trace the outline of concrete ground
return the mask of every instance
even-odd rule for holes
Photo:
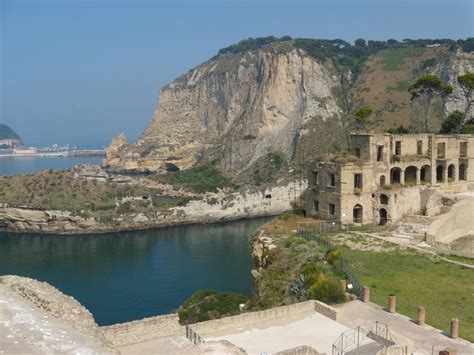
[[[105,354],[109,352],[103,348],[101,343],[92,337],[78,331],[62,320],[54,317],[45,311],[38,308],[25,300],[7,286],[0,284],[0,354],[76,354]]]
[[[466,340],[460,339],[455,340],[451,339],[440,330],[427,325],[420,327],[407,317],[397,313],[393,314],[386,311],[381,307],[372,303],[364,303],[360,301],[353,301],[346,303],[333,306],[340,314],[339,322],[349,327],[354,328],[377,321],[388,325],[390,331],[401,345],[408,346],[409,353],[416,352],[416,354],[437,354],[442,350],[449,349],[457,349],[457,355],[470,355],[474,354],[474,345]]]
[[[207,341],[211,341],[226,340],[243,349],[249,354],[258,354],[265,353],[269,354],[305,345],[309,346],[321,353],[332,354],[332,346],[342,333],[349,330],[349,328],[318,313],[304,316],[302,319],[292,321],[287,323],[263,326],[257,326],[245,329],[237,329],[231,333],[215,337],[207,336],[202,337]]]

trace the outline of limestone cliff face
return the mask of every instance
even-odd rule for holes
[[[190,167],[205,157],[218,157],[226,169],[243,169],[268,152],[278,150],[292,157],[303,124],[308,120],[315,117],[326,120],[338,113],[339,109],[332,94],[332,88],[338,84],[339,78],[330,62],[320,63],[288,44],[281,43],[264,49],[238,54],[221,55],[202,64],[176,80],[161,90],[158,106],[149,127],[135,145],[111,146],[103,165],[112,171],[134,170],[139,171],[157,171],[172,163],[182,169]],[[123,144],[123,136],[118,140]]]
[[[270,44],[266,48],[240,53],[219,55],[183,75],[161,90],[157,109],[148,128],[136,143],[128,145],[123,134],[114,139],[108,151],[103,165],[111,172],[151,172],[177,168],[186,169],[203,159],[218,159],[222,168],[236,172],[242,172],[254,162],[271,151],[281,151],[292,159],[300,143],[308,155],[320,154],[328,146],[344,146],[341,124],[341,109],[338,105],[338,97],[334,94],[340,86],[342,76],[350,78],[352,73],[336,71],[331,59],[317,60],[301,49],[296,49],[290,41]],[[373,107],[377,117],[368,129],[381,130],[401,125],[417,127],[420,113],[413,106],[408,93],[403,85],[413,82],[417,76],[428,73],[435,73],[454,87],[454,92],[443,104],[436,120],[434,130],[438,129],[442,120],[441,110],[446,114],[456,109],[463,111],[465,99],[456,81],[458,76],[468,71],[474,71],[474,54],[460,51],[453,53],[444,48],[423,48],[420,55],[406,55],[404,65],[396,68],[385,67],[384,61],[387,56],[400,56],[396,49],[386,50],[370,57],[362,73],[352,84],[351,95],[360,96],[363,104]],[[425,67],[427,59],[436,61],[434,65]]]
[[[466,101],[462,89],[457,83],[457,77],[464,74],[467,72],[474,72],[474,53],[466,53],[458,50],[457,53],[447,57],[438,63],[434,69],[434,73],[440,76],[443,81],[448,83],[453,86],[453,93],[449,95],[444,103],[444,113],[448,114],[456,110],[464,112]],[[473,115],[473,108],[471,107],[468,117]]]

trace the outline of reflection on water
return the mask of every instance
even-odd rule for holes
[[[8,176],[20,174],[32,173],[44,169],[59,169],[68,168],[81,163],[87,163],[99,165],[104,157],[6,157],[0,155],[0,176]]]
[[[252,260],[247,239],[268,219],[254,219],[221,224],[181,226],[160,229],[87,236],[49,236],[0,234],[0,274],[14,274],[31,277],[50,283],[65,293],[73,296],[90,310],[100,325],[112,324],[171,312],[196,290],[206,288],[250,294],[252,279],[250,273]]]

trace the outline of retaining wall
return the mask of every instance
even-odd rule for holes
[[[336,321],[338,314],[335,309],[319,301],[310,300],[308,301],[261,311],[244,313],[239,315],[227,317],[219,319],[202,322],[190,325],[200,336],[210,335],[216,331],[241,328],[241,327],[250,326],[260,322],[264,322],[275,319],[280,319],[290,315],[301,314],[310,314],[316,312],[320,313]]]

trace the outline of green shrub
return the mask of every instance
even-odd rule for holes
[[[153,178],[161,182],[168,183],[179,189],[180,188],[184,188],[192,191],[196,193],[213,192],[217,192],[217,188],[236,188],[232,181],[223,175],[215,165],[215,162],[207,162],[190,169],[168,174],[154,176]]]
[[[337,249],[338,248],[334,248],[332,249],[328,249],[325,254],[325,259],[328,263],[332,265],[333,265],[338,259],[339,261],[342,256],[341,250]]]
[[[310,299],[318,300],[327,303],[339,303],[345,301],[345,295],[342,290],[339,281],[334,279],[328,279],[321,275],[316,282],[309,288],[308,293]]]
[[[245,303],[249,300],[243,296],[229,292],[221,292],[211,289],[209,290],[200,290],[194,293],[178,310],[179,321],[181,325],[194,323],[212,319],[216,319],[228,316],[240,314],[239,304]]]

